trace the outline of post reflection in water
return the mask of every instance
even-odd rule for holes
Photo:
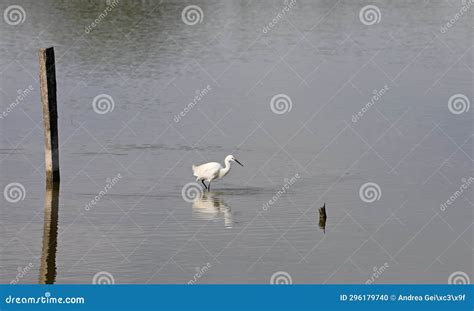
[[[193,217],[206,220],[214,220],[214,221],[223,219],[225,228],[232,228],[233,224],[233,220],[230,206],[228,206],[219,196],[218,198],[218,193],[212,192],[206,192],[200,197],[196,198],[193,202]]]
[[[56,277],[56,258],[57,246],[58,224],[58,215],[59,193],[59,183],[55,183],[54,185],[46,187],[45,194],[43,240],[42,253],[40,267],[39,284],[54,284]]]

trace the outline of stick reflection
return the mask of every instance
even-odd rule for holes
[[[40,269],[39,282],[41,284],[54,284],[56,277],[56,254],[57,250],[58,220],[59,189],[59,183],[56,183],[51,186],[47,186],[45,192],[44,218],[43,241]]]

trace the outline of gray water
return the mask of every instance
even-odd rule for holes
[[[89,31],[85,30],[107,8],[105,1],[1,1],[2,12],[11,4],[20,4],[26,13],[24,22],[14,26],[0,20],[0,112],[8,112],[0,121],[0,184],[2,192],[13,181],[24,186],[24,199],[17,202],[1,197],[0,282],[9,283],[27,267],[17,283],[91,283],[95,274],[109,272],[116,283],[270,283],[271,276],[285,282],[290,274],[293,283],[364,283],[372,277],[374,283],[447,283],[450,278],[465,281],[473,273],[473,148],[473,109],[452,113],[447,105],[451,96],[461,94],[473,102],[473,8],[469,9],[443,32],[441,28],[461,10],[462,1],[375,1],[381,13],[379,23],[364,25],[358,15],[365,1],[297,1],[295,6],[279,1],[121,1]],[[58,93],[61,182],[58,203],[45,192],[42,115],[39,93],[37,48],[55,46]],[[231,153],[246,166],[233,165],[229,176],[212,184],[212,192],[185,202],[182,187],[195,180],[190,165],[222,160]],[[198,5],[204,13],[202,22],[186,26],[180,14],[188,4]],[[93,110],[93,99],[102,93],[113,97],[114,109],[101,115]],[[291,97],[291,110],[272,112],[270,101],[277,93]],[[365,183],[376,183],[376,198],[362,200],[359,191]],[[321,229],[318,209],[325,203],[327,214],[325,229]],[[31,85],[33,90],[11,109],[12,102]],[[194,105],[189,105],[206,87],[209,91]],[[49,211],[59,207],[57,227]],[[275,17],[285,6],[289,7],[282,19]]]

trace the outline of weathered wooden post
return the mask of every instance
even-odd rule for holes
[[[45,163],[46,181],[47,185],[51,185],[60,181],[59,162],[59,143],[58,139],[57,108],[56,81],[54,49],[54,47],[44,49],[40,49],[39,52],[40,78],[40,87],[43,115],[43,119],[45,143]]]

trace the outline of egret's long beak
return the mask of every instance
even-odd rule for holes
[[[243,166],[245,166],[236,159],[234,159],[236,163],[237,162],[239,165]]]

